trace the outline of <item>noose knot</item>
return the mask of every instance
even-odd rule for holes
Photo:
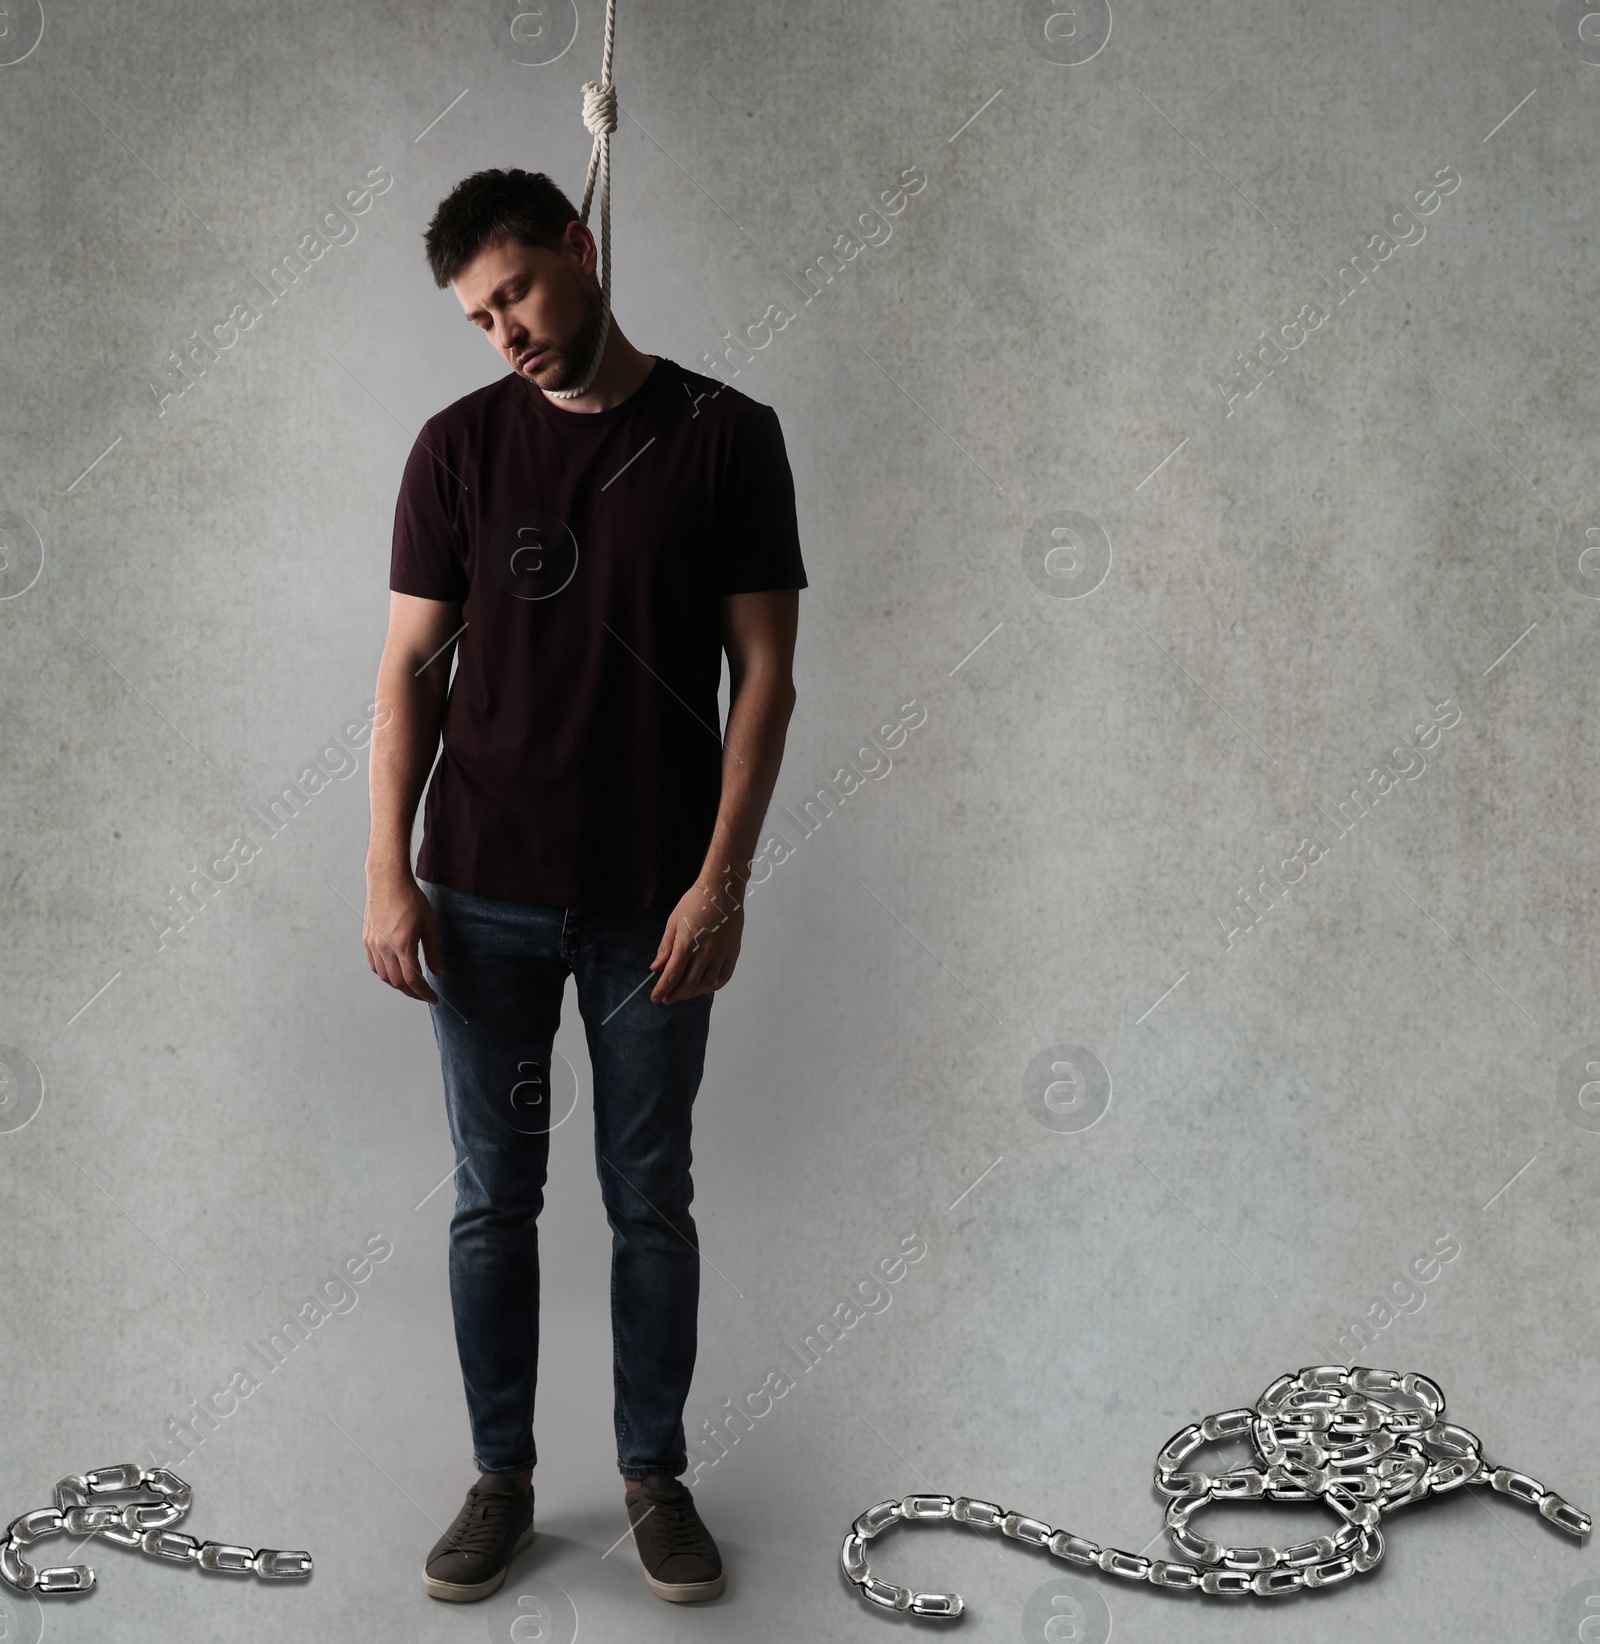
[[[617,103],[615,86],[591,81],[584,84],[583,112],[582,116],[584,124],[591,134],[597,137],[617,129]]]

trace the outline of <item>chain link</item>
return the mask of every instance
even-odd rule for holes
[[[36,1569],[25,1553],[37,1541],[54,1534],[95,1537],[160,1558],[196,1564],[204,1570],[279,1579],[305,1578],[313,1572],[310,1553],[202,1542],[171,1528],[189,1513],[192,1487],[168,1468],[141,1469],[136,1463],[125,1463],[63,1478],[55,1487],[55,1507],[37,1508],[12,1520],[0,1542],[0,1577],[16,1589],[42,1596],[89,1591],[96,1583],[95,1571],[83,1564]],[[101,1498],[131,1494],[144,1498],[114,1503]]]
[[[1251,1407],[1222,1412],[1179,1430],[1156,1455],[1155,1486],[1169,1500],[1165,1516],[1167,1534],[1186,1561],[1161,1560],[1110,1548],[987,1501],[925,1493],[881,1502],[858,1515],[840,1550],[844,1574],[871,1605],[924,1617],[955,1618],[965,1609],[958,1593],[918,1593],[870,1574],[866,1543],[893,1524],[950,1520],[1001,1533],[1073,1563],[1135,1581],[1215,1596],[1272,1596],[1332,1586],[1374,1569],[1384,1554],[1381,1516],[1407,1503],[1480,1483],[1531,1507],[1562,1530],[1580,1538],[1590,1533],[1591,1517],[1528,1475],[1485,1462],[1477,1434],[1444,1420],[1445,1396],[1438,1384],[1422,1374],[1341,1366],[1312,1366],[1278,1377]],[[1256,1500],[1327,1503],[1343,1521],[1337,1533],[1289,1547],[1224,1545],[1190,1531],[1190,1518],[1208,1503]],[[1248,1436],[1255,1461],[1214,1476],[1184,1467],[1204,1445]]]

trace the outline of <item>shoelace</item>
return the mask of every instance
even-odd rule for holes
[[[702,1528],[693,1516],[687,1503],[665,1502],[654,1502],[650,1513],[639,1520],[641,1526],[653,1518],[658,1526],[657,1534],[664,1538],[669,1556],[682,1551],[710,1555]]]
[[[684,1505],[672,1505],[662,1509],[665,1515],[663,1522],[672,1552],[683,1551],[706,1552],[701,1528]]]
[[[514,1498],[503,1495],[479,1496],[462,1516],[467,1521],[452,1528],[450,1545],[455,1550],[467,1553],[487,1553],[493,1549],[514,1506]]]

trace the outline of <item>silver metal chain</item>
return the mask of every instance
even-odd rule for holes
[[[1316,1366],[1279,1376],[1251,1407],[1220,1412],[1175,1433],[1156,1457],[1155,1485],[1169,1500],[1164,1521],[1172,1543],[1192,1562],[1167,1561],[1108,1547],[988,1501],[928,1494],[883,1501],[859,1514],[842,1545],[844,1575],[873,1606],[931,1618],[956,1618],[965,1609],[959,1593],[918,1593],[870,1574],[866,1542],[893,1524],[951,1520],[1002,1534],[1076,1564],[1133,1580],[1216,1596],[1274,1596],[1331,1586],[1374,1569],[1384,1554],[1380,1517],[1406,1503],[1481,1483],[1538,1510],[1544,1518],[1576,1537],[1590,1533],[1591,1517],[1533,1478],[1484,1460],[1478,1435],[1444,1420],[1445,1398],[1438,1384],[1424,1375],[1358,1367]],[[1221,1545],[1189,1530],[1191,1516],[1209,1502],[1263,1499],[1294,1502],[1325,1501],[1344,1521],[1336,1534],[1289,1547]],[[1248,1436],[1255,1462],[1215,1475],[1182,1468],[1203,1445]]]
[[[55,1506],[32,1510],[12,1520],[0,1545],[0,1576],[13,1588],[42,1596],[89,1591],[96,1583],[95,1571],[83,1564],[36,1569],[25,1556],[32,1544],[51,1535],[99,1536],[118,1545],[137,1548],[152,1556],[195,1564],[204,1570],[277,1579],[309,1578],[313,1560],[308,1552],[245,1547],[195,1539],[172,1528],[191,1510],[192,1487],[166,1467],[143,1470],[135,1463],[125,1463],[63,1478],[55,1487]],[[115,1503],[100,1498],[135,1493],[142,1499]]]

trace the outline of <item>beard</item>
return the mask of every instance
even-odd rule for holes
[[[582,381],[596,348],[603,318],[602,303],[598,295],[575,281],[576,293],[583,313],[571,335],[563,342],[550,345],[544,362],[533,372],[524,373],[526,380],[543,390],[561,392],[574,387]]]

